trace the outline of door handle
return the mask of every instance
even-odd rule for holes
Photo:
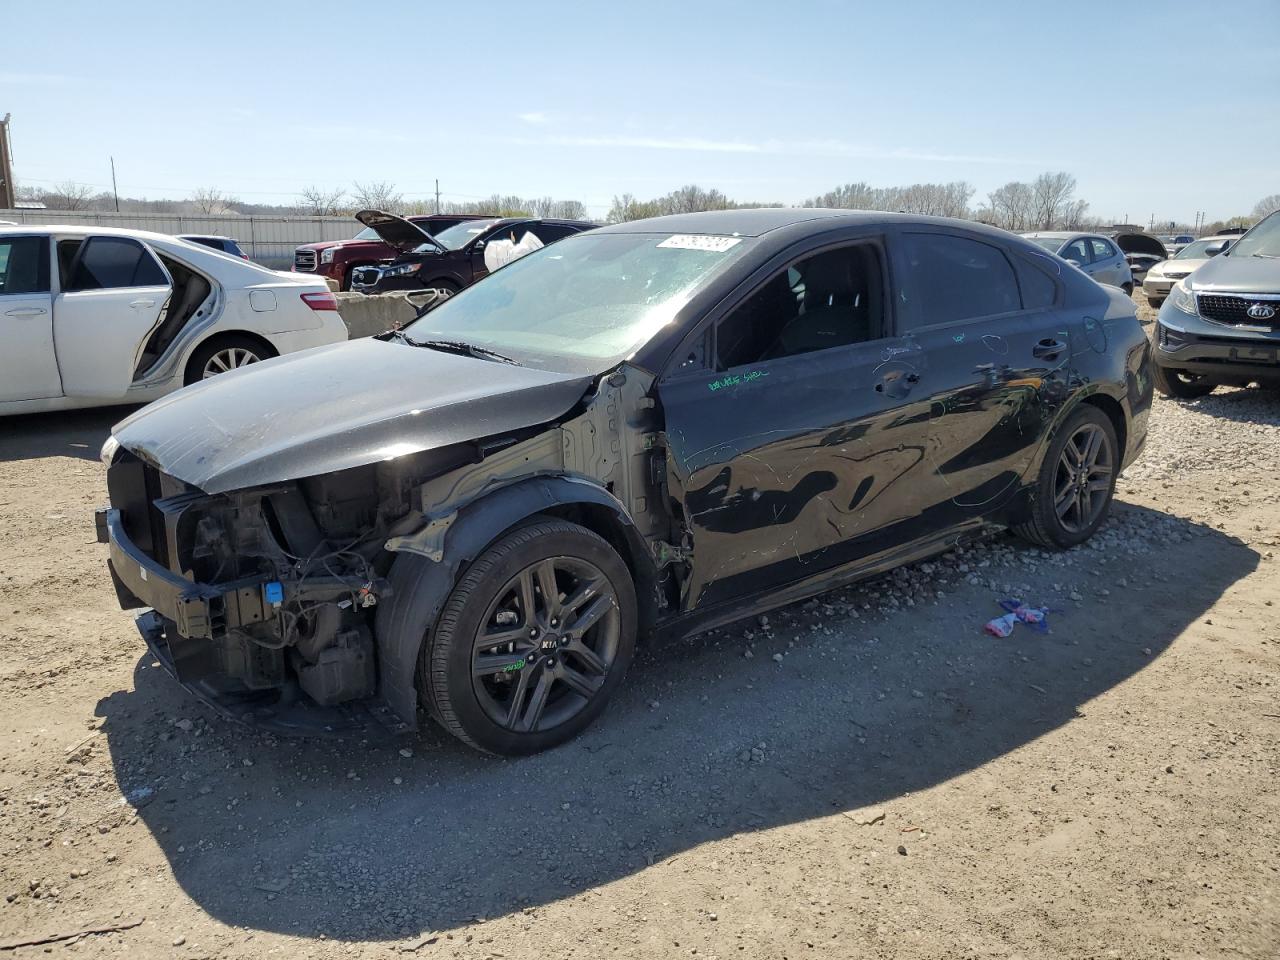
[[[1032,353],[1035,358],[1042,359],[1051,360],[1055,359],[1066,349],[1066,345],[1059,341],[1050,339],[1042,339],[1032,348]]]
[[[31,317],[43,315],[48,312],[45,308],[16,308],[6,312],[6,316],[19,317]]]
[[[130,306],[137,309],[155,306],[155,300],[151,299],[139,299],[131,302]]]

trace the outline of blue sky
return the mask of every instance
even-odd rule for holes
[[[1050,169],[1070,171],[1094,214],[1137,222],[1244,214],[1263,196],[1280,191],[1280,1],[1225,3],[873,2],[579,2],[286,3],[7,2],[0,74],[0,112],[12,112],[17,178],[35,186],[70,180],[109,186],[108,156],[114,154],[122,195],[181,198],[202,187],[216,187],[250,202],[289,202],[307,185],[346,186],[354,180],[391,180],[408,197],[427,196],[437,176],[447,199],[468,199],[500,193],[582,200],[601,215],[615,193],[652,197],[687,183],[719,188],[736,199],[794,203],[848,181],[882,185],[967,179],[979,192]]]

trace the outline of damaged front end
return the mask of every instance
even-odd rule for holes
[[[152,608],[137,620],[150,651],[183,686],[227,716],[289,732],[397,733],[408,726],[372,699],[378,682],[372,625],[374,607],[388,597],[386,537],[403,531],[394,522],[408,513],[410,490],[425,477],[455,467],[461,451],[437,451],[317,477],[211,496],[159,470],[128,450],[118,449],[107,470],[111,507],[97,512],[98,539],[110,546],[109,567],[122,609]]]

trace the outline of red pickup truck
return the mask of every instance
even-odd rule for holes
[[[395,257],[398,251],[380,239],[375,231],[366,227],[350,240],[322,242],[302,245],[295,249],[293,271],[318,274],[336,281],[343,292],[350,289],[352,272],[356,267],[374,265]],[[494,218],[480,215],[450,214],[411,216],[406,218],[428,232],[434,234],[465,221]]]

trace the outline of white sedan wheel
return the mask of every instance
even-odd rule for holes
[[[202,372],[202,379],[207,379],[230,370],[258,362],[261,358],[251,350],[241,347],[228,347],[214,353],[207,361]]]

